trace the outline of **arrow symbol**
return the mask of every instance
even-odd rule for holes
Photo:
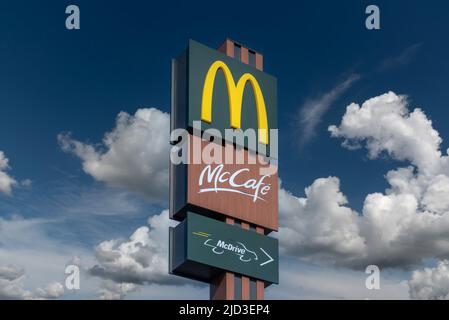
[[[274,261],[274,260],[264,249],[260,248],[260,250],[270,259],[266,261],[259,265],[262,266],[263,266]]]

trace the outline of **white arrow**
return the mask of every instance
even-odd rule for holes
[[[259,265],[262,266],[263,266],[274,261],[274,260],[264,249],[260,248],[260,250],[270,259],[266,261]]]

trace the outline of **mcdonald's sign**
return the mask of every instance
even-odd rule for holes
[[[272,136],[270,130],[277,129],[277,82],[275,78],[247,64],[231,58],[220,52],[191,40],[187,49],[177,58],[173,60],[172,71],[172,96],[171,129],[188,129],[189,143],[185,155],[189,160],[188,164],[171,165],[170,174],[170,215],[172,219],[183,220],[187,211],[192,210],[198,213],[214,217],[221,216],[231,217],[251,224],[263,227],[268,231],[278,231],[278,189],[277,160],[269,148],[277,137]],[[220,133],[223,140],[219,148],[214,142],[216,154],[225,154],[230,145],[236,156],[247,159],[241,163],[229,163],[225,161],[211,163],[191,161],[194,157],[208,148],[210,143],[195,134],[195,125],[199,121],[203,130],[214,129],[215,134]],[[254,147],[247,140],[239,141],[230,141],[225,134],[226,129],[252,129],[257,143]],[[256,152],[266,155],[269,160],[254,156]],[[234,144],[245,148],[233,148]]]
[[[171,142],[173,146],[170,153],[170,218],[180,222],[176,228],[170,228],[169,255],[169,273],[206,282],[211,284],[211,299],[248,299],[252,298],[263,299],[264,288],[279,281],[278,252],[278,242],[269,233],[279,230],[279,186],[277,166],[277,79],[263,71],[262,55],[227,38],[217,51],[192,40],[184,52],[172,61],[172,73]]]
[[[251,84],[255,98],[260,143],[268,144],[268,125],[265,102],[261,88],[256,78],[251,73],[246,73],[235,83],[232,73],[226,64],[222,61],[218,60],[212,64],[206,75],[203,91],[202,100],[201,119],[208,123],[212,123],[212,100],[215,80],[217,72],[221,69],[225,77],[228,94],[230,119],[230,125],[232,128],[241,129],[242,105],[243,95],[247,81]]]
[[[244,130],[251,129],[257,130],[257,144],[253,146],[247,143],[246,138],[243,142],[235,141],[226,141],[235,144],[243,143],[242,147],[254,152],[259,152],[271,158],[276,158],[276,154],[270,153],[270,129],[278,129],[277,120],[277,82],[276,78],[251,66],[230,58],[222,53],[190,39],[187,49],[177,58],[172,61],[172,99],[171,122],[172,130],[179,128],[192,129],[195,121],[201,121],[201,130],[217,129],[225,141],[225,130],[231,128]]]

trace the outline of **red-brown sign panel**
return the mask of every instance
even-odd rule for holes
[[[277,231],[278,227],[278,180],[277,167],[264,161],[261,157],[256,156],[246,150],[237,150],[231,145],[222,146],[212,142],[203,141],[194,135],[189,135],[188,157],[190,164],[172,165],[171,174],[171,190],[170,213],[173,218],[182,219],[187,209],[203,209],[237,219],[269,229]]]

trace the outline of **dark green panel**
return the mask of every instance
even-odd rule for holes
[[[250,73],[257,79],[263,94],[266,106],[268,125],[269,129],[278,129],[277,116],[277,82],[276,78],[266,73],[260,71],[250,65],[244,64],[235,59],[228,57],[224,54],[190,39],[188,51],[188,105],[187,126],[192,127],[194,121],[201,121],[201,102],[205,77],[211,65],[218,60],[225,62],[230,69],[236,83],[244,73]],[[217,74],[214,87],[212,106],[212,124],[201,122],[202,130],[213,128],[220,130],[224,138],[224,130],[230,128],[228,93],[223,73],[220,70]],[[244,93],[242,109],[242,131],[251,128],[258,129],[257,116],[257,111],[253,92],[251,87],[248,83]],[[271,141],[271,135],[268,140]]]
[[[171,238],[170,251],[171,260],[170,267],[172,273],[181,275],[204,281],[208,281],[222,270],[238,273],[257,279],[263,280],[268,283],[278,283],[278,240],[264,235],[219,221],[188,212],[186,220],[176,227]]]

